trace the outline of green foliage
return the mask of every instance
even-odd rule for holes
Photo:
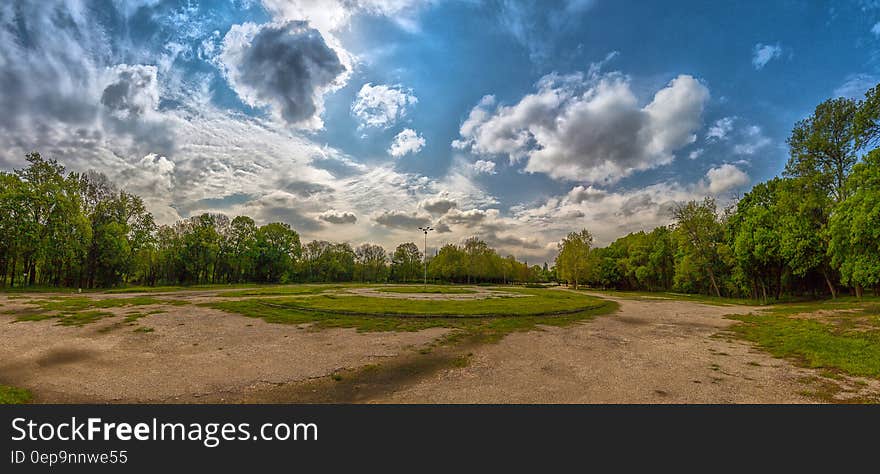
[[[831,216],[830,225],[831,238],[828,251],[833,265],[839,269],[842,283],[856,287],[860,297],[862,287],[871,287],[880,285],[880,150],[874,150],[866,156],[864,162],[856,165],[847,183],[853,193],[846,198]]]
[[[579,232],[572,232],[558,244],[559,253],[555,264],[558,276],[562,279],[572,284],[574,289],[578,288],[579,283],[587,281],[595,269],[596,264],[595,259],[591,259],[591,249],[593,242],[593,236],[588,230],[583,229]]]

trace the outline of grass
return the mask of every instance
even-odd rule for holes
[[[398,286],[377,288],[376,291],[386,293],[419,294],[472,294],[477,292],[471,289],[458,287],[434,285],[424,286],[420,285],[418,286]]]
[[[440,327],[460,330],[446,337],[442,343],[453,343],[465,337],[494,341],[511,332],[531,330],[540,325],[563,326],[614,312],[619,307],[615,303],[575,293],[550,290],[518,290],[542,293],[524,298],[488,299],[464,301],[422,301],[351,296],[338,296],[325,300],[321,297],[308,298],[309,302],[316,301],[311,307],[305,308],[289,304],[282,299],[256,299],[207,303],[206,306],[261,319],[271,323],[292,324],[310,324],[317,328],[354,328],[362,332],[385,331],[414,331]],[[425,317],[407,317],[388,313],[391,309],[408,314],[419,312]],[[528,314],[528,310],[545,313],[560,310],[571,312],[555,315]],[[524,300],[534,301],[523,309]],[[473,317],[454,316],[464,312]],[[358,310],[350,313],[339,310]]]
[[[176,306],[190,304],[185,301],[160,299],[149,297],[94,299],[86,297],[58,297],[48,299],[27,301],[27,304],[34,305],[35,308],[13,311],[5,311],[4,314],[11,314],[16,316],[16,321],[37,321],[49,319],[57,319],[59,325],[68,326],[82,326],[99,320],[106,317],[113,317],[113,313],[100,310],[111,308],[153,305],[172,305]],[[165,311],[159,310],[143,313],[131,313],[126,316],[124,323],[131,323],[144,316]]]
[[[319,312],[342,315],[353,315],[431,317],[479,317],[540,316],[554,315],[591,309],[604,304],[602,300],[578,293],[566,291],[510,288],[504,291],[521,295],[520,297],[505,297],[469,300],[411,300],[349,295],[321,294],[307,299],[277,299],[263,301],[267,304],[279,306],[303,312]]]
[[[256,288],[252,288],[239,291],[227,292],[216,295],[223,297],[260,296],[307,295],[314,295],[329,291],[357,287],[365,287],[370,285],[352,284],[297,284],[293,285],[279,285]]]
[[[741,298],[718,297],[699,294],[692,294],[668,292],[632,291],[610,290],[603,290],[587,288],[581,288],[581,290],[604,294],[611,296],[635,299],[662,299],[680,301],[686,301],[720,306],[741,305],[759,306],[763,303],[754,300]]]
[[[20,388],[3,385],[0,385],[0,404],[22,404],[30,402],[32,399],[32,395],[29,390]]]
[[[791,359],[804,366],[838,371],[855,376],[880,378],[880,304],[842,298],[829,301],[778,305],[767,310],[765,314],[736,315],[728,317],[741,322],[728,330],[739,338],[752,342],[776,357]]]

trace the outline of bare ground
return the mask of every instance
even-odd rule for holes
[[[511,334],[497,344],[483,346],[473,351],[469,366],[445,370],[406,388],[372,401],[398,403],[422,402],[427,403],[802,403],[816,400],[801,393],[816,390],[806,379],[814,376],[815,372],[799,368],[754,349],[742,342],[714,336],[734,322],[722,317],[727,314],[747,312],[749,308],[739,306],[721,307],[680,301],[622,299],[598,295],[621,304],[618,314],[569,327],[547,327],[542,331]]]
[[[194,305],[160,307],[168,312],[146,316],[137,323],[154,331],[141,334],[126,326],[107,329],[122,318],[109,318],[81,327],[57,326],[54,320],[14,323],[14,316],[0,315],[0,383],[32,389],[38,402],[87,403],[150,402],[312,402],[427,403],[799,403],[820,401],[807,393],[819,391],[830,381],[818,378],[816,371],[800,368],[723,335],[723,330],[734,322],[723,316],[752,310],[741,306],[714,306],[682,301],[651,299],[624,299],[598,295],[621,304],[619,313],[568,327],[545,327],[538,331],[511,334],[496,344],[465,344],[423,355],[417,351],[449,332],[440,328],[415,332],[359,333],[352,329],[313,330],[307,326],[275,324]],[[216,292],[183,292],[156,296],[202,302],[216,299]],[[0,296],[0,305],[4,310],[24,308],[23,299]],[[328,375],[342,371],[358,375],[348,384],[335,382]],[[378,364],[384,371],[357,371]],[[468,365],[451,363],[465,355]],[[133,308],[110,308],[120,315]],[[134,309],[145,312],[158,307],[141,306]],[[880,390],[875,380],[868,387]]]
[[[295,382],[328,375],[335,371],[377,363],[430,342],[446,333],[447,329],[431,329],[418,332],[359,333],[352,329],[311,330],[308,326],[275,324],[199,306],[162,307],[167,313],[146,316],[138,320],[139,326],[152,328],[154,332],[134,332],[132,327],[126,326],[102,332],[104,328],[117,323],[122,317],[109,318],[81,327],[57,326],[55,320],[14,322],[14,316],[0,315],[0,383],[27,388],[33,391],[37,403],[117,403],[226,401],[253,387]],[[20,304],[18,300],[0,301],[4,309]],[[157,306],[138,306],[137,311],[149,311]],[[123,313],[127,309],[112,308],[107,311]]]

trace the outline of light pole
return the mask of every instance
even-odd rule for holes
[[[424,227],[419,227],[419,231],[420,230],[424,232],[424,283],[425,289],[427,286],[427,270],[428,266],[427,253],[427,236],[429,231],[435,230],[429,226]]]

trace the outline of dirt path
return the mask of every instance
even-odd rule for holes
[[[619,302],[621,308],[617,314],[566,328],[549,327],[542,331],[511,334],[498,343],[476,347],[467,367],[446,369],[396,392],[374,398],[371,402],[412,403],[777,403],[816,402],[801,393],[815,389],[802,380],[815,374],[753,349],[747,344],[722,337],[712,337],[734,322],[723,318],[727,314],[749,311],[743,307],[723,307],[668,300],[633,300],[596,295]]]

